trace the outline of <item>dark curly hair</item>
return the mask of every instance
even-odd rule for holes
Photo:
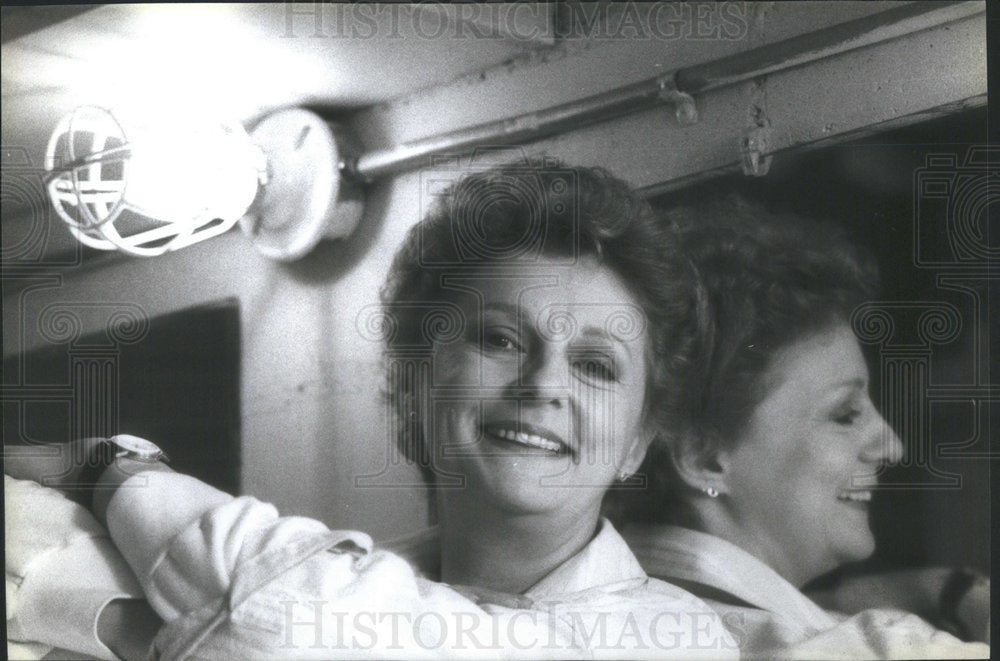
[[[461,319],[456,319],[455,290],[447,288],[447,277],[500,269],[523,268],[530,274],[532,264],[542,255],[569,264],[580,257],[594,257],[621,277],[643,310],[651,350],[645,405],[646,428],[654,430],[662,426],[655,420],[665,409],[650,403],[673,401],[675,360],[685,360],[682,339],[693,334],[675,325],[690,322],[694,275],[688,262],[679,255],[676,237],[645,200],[624,183],[601,168],[566,166],[554,161],[533,161],[467,174],[445,189],[428,215],[409,232],[394,259],[381,295],[386,324],[392,327],[386,338],[387,380],[385,394],[395,413],[397,446],[405,457],[415,462],[433,484],[433,462],[423,437],[421,412],[427,409],[431,372],[426,358],[435,341],[452,336]]]
[[[648,477],[648,487],[643,493],[626,495],[627,503],[619,503],[614,514],[628,519],[692,524],[685,502],[690,490],[674,469],[673,452],[682,447],[700,453],[734,444],[767,390],[762,378],[778,350],[839,321],[847,322],[855,307],[877,294],[878,282],[877,268],[871,256],[850,243],[841,228],[801,217],[776,213],[739,197],[727,197],[667,212],[670,222],[699,277],[694,292],[699,319],[685,327],[695,329],[696,336],[684,342],[696,347],[694,361],[690,349],[684,347],[686,373],[674,375],[685,386],[677,392],[682,399],[668,408],[681,414],[670,421],[648,451],[642,470]]]

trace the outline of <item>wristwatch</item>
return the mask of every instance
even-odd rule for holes
[[[120,434],[107,439],[103,439],[88,453],[79,477],[79,486],[91,493],[96,486],[99,479],[106,469],[113,465],[117,460],[123,458],[150,464],[169,461],[167,455],[156,445],[150,441],[136,436],[125,434]]]

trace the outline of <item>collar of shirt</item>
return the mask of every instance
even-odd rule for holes
[[[650,575],[668,581],[674,580],[703,585],[729,594],[755,607],[789,618],[800,625],[815,629],[825,629],[836,625],[836,620],[766,564],[737,546],[718,537],[678,526],[633,526],[624,531],[625,537],[642,566]]]
[[[622,537],[607,519],[602,518],[599,523],[597,533],[586,546],[526,591],[524,596],[533,600],[542,600],[557,595],[576,593],[595,588],[618,589],[641,583],[647,579],[646,574]],[[429,578],[437,580],[439,572],[440,538],[437,526],[386,542],[382,547],[405,558]]]

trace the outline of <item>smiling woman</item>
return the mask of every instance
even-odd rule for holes
[[[522,525],[549,531],[521,549],[537,548],[539,553],[519,553],[513,557],[488,534],[485,545],[445,544],[452,549],[442,573],[449,582],[457,574],[460,583],[488,581],[492,588],[519,593],[544,576],[554,554],[585,546],[593,533],[604,492],[617,478],[636,472],[649,440],[642,420],[647,348],[645,335],[612,335],[605,330],[606,321],[622,307],[635,307],[634,299],[620,278],[588,257],[569,267],[556,267],[551,259],[541,258],[534,268],[562,274],[548,287],[527,289],[524,282],[503,278],[484,280],[482,324],[473,325],[462,341],[439,349],[434,362],[442,366],[434,389],[453,390],[447,402],[434,398],[434,419],[425,423],[435,446],[435,468],[463,478],[466,488],[446,490],[439,495],[439,509],[445,535],[465,536],[484,522],[502,522],[502,512],[519,511],[524,518]],[[550,322],[555,314],[564,314],[578,325],[577,331],[554,338]],[[479,315],[474,309],[466,309],[472,320]]]
[[[669,426],[651,447],[643,466],[652,487],[632,500],[630,515],[637,523],[625,535],[650,575],[681,584],[709,601],[731,621],[741,621],[741,654],[754,658],[982,658],[988,655],[988,646],[963,642],[912,614],[876,608],[849,616],[825,611],[799,591],[806,583],[842,565],[866,559],[876,548],[868,520],[868,505],[883,467],[901,459],[904,446],[869,398],[869,371],[849,320],[856,307],[874,296],[877,276],[871,261],[832,229],[797,217],[781,217],[736,198],[676,211],[675,226],[686,253],[699,274],[700,315],[694,325],[697,349],[693,359],[678,369],[687,385],[663,405],[675,412]]]
[[[392,266],[383,294],[389,401],[396,407],[399,449],[422,466],[436,496],[441,534],[428,545],[403,547],[400,555],[376,548],[363,532],[329,530],[316,520],[278,516],[274,508],[249,497],[235,498],[150,461],[100,455],[107,464],[93,503],[164,625],[154,642],[157,658],[426,658],[431,657],[522,658],[733,658],[738,652],[719,615],[685,590],[647,576],[610,522],[599,515],[604,494],[640,466],[661,409],[646,404],[674,387],[666,349],[683,353],[680,327],[691,315],[694,273],[650,207],[621,181],[598,169],[570,168],[550,163],[523,163],[465,175],[448,188],[433,211],[409,233]],[[71,626],[55,617],[53,631]]]
[[[432,365],[424,372],[395,365],[395,373],[416,375],[391,382],[387,394],[399,413],[399,448],[423,468],[426,478],[434,484],[442,538],[441,579],[521,594],[575,549],[584,548],[599,526],[600,504],[610,486],[635,472],[649,443],[657,409],[646,406],[649,396],[667,389],[671,376],[664,368],[668,341],[679,334],[673,326],[691,304],[692,273],[687,262],[674,258],[673,240],[645,202],[602,170],[534,164],[512,166],[469,175],[451,186],[436,209],[411,232],[392,267],[383,296],[395,333],[387,344],[390,357],[417,346],[432,351]],[[457,315],[464,321],[461,331],[435,336],[422,321],[430,309]]]
[[[832,322],[829,326],[777,351],[770,368],[760,379],[767,390],[733,448],[721,461],[727,472],[725,483],[716,485],[720,495],[728,494],[734,502],[709,525],[727,530],[730,539],[767,563],[797,586],[844,563],[866,559],[874,550],[874,539],[868,525],[868,506],[880,466],[899,461],[903,446],[869,399],[867,368],[856,338],[846,322]]]

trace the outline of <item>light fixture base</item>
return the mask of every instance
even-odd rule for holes
[[[262,120],[251,132],[252,139],[265,153],[267,161],[267,179],[250,209],[240,221],[241,228],[251,239],[256,249],[269,258],[281,261],[293,261],[306,255],[323,238],[341,238],[349,235],[355,228],[363,212],[363,196],[360,186],[344,179],[340,170],[340,162],[352,154],[351,141],[343,128],[330,124],[313,112],[299,108],[290,108],[275,112]]]

